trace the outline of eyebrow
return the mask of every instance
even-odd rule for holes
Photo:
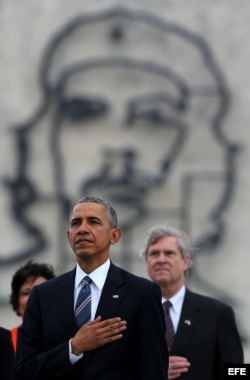
[[[100,218],[96,216],[90,216],[92,215],[88,216],[85,218],[89,221],[96,221],[94,220],[101,222],[102,222],[102,218],[101,220]],[[75,222],[82,221],[83,218],[81,217],[75,217],[71,220],[70,224],[72,225]]]
[[[73,222],[81,221],[83,219],[80,217],[75,217],[71,219],[70,224],[71,226]]]
[[[102,222],[102,219],[98,218],[100,217],[93,216],[89,216],[88,215],[87,220],[93,221],[97,220],[96,221]]]

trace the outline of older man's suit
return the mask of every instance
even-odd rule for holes
[[[111,263],[107,278],[105,282],[96,315],[101,315],[103,319],[119,316],[127,321],[127,329],[120,340],[108,344],[85,354],[76,364],[72,365],[69,360],[69,339],[73,337],[77,330],[73,309],[74,301],[74,287],[75,269],[54,279],[33,288],[26,309],[23,324],[19,331],[15,372],[15,379],[24,380],[76,379],[93,380],[167,380],[168,355],[165,339],[165,326],[159,286],[149,280],[135,276],[117,267]]]
[[[220,380],[224,379],[223,370],[223,363],[243,363],[243,354],[242,347],[235,321],[233,309],[229,306],[215,299],[194,293],[188,290],[186,290],[182,311],[171,354],[185,357],[190,361],[191,365],[188,373],[182,375],[179,379],[188,380]]]

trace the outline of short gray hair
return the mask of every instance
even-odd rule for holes
[[[118,224],[117,215],[116,211],[115,210],[106,200],[93,196],[88,196],[81,198],[75,205],[83,203],[96,203],[102,205],[105,210],[106,213],[110,222],[111,229],[112,228],[116,228]],[[71,213],[70,218],[71,220],[71,217],[72,213]]]
[[[142,247],[139,253],[141,257],[147,258],[147,255],[149,247],[157,242],[162,238],[166,236],[175,237],[177,242],[177,244],[183,258],[187,256],[191,258],[192,254],[192,250],[191,246],[190,239],[186,233],[173,227],[167,226],[163,224],[158,224],[153,226],[148,230],[146,238]],[[189,268],[191,265],[191,259],[190,261]]]

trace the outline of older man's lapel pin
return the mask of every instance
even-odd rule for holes
[[[113,294],[112,298],[116,299],[120,297],[119,296],[118,294]]]
[[[187,319],[183,322],[187,325],[190,326],[191,325],[191,321]]]

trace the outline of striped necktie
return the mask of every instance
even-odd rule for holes
[[[173,324],[171,319],[169,311],[170,307],[172,307],[172,303],[168,300],[167,301],[163,303],[165,317],[166,329],[166,338],[169,352],[172,348],[172,347],[174,339],[174,334],[175,336]]]
[[[88,322],[91,318],[91,293],[90,284],[92,280],[87,276],[86,276],[82,279],[81,284],[82,286],[78,296],[75,308],[75,317],[78,328],[80,328],[83,324]]]

